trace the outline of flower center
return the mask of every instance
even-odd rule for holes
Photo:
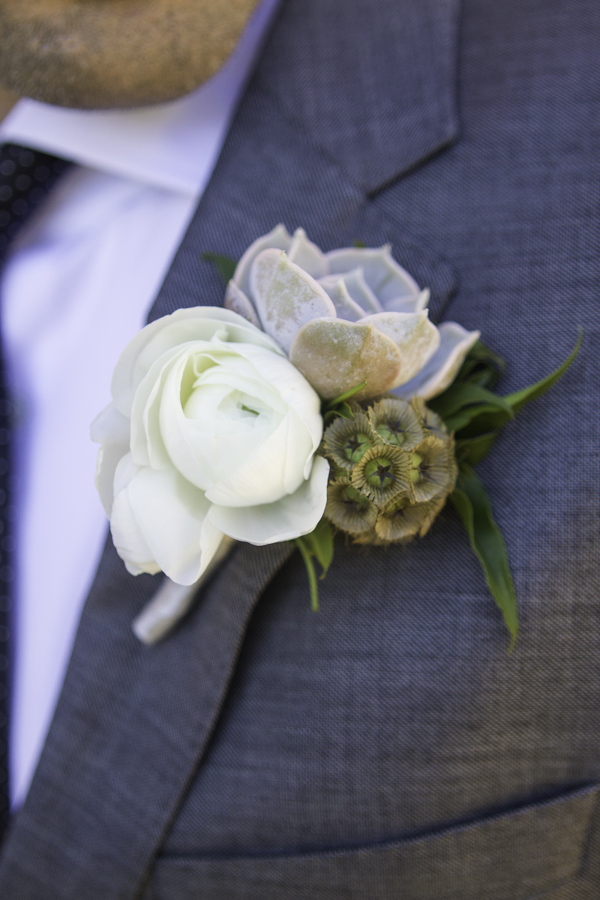
[[[347,438],[344,450],[347,459],[353,463],[359,462],[369,448],[371,443],[368,435],[360,432],[356,432]]]
[[[389,417],[386,417],[385,423],[377,426],[376,430],[383,440],[391,444],[395,444],[401,446],[406,442],[408,430],[400,427],[398,423],[392,422]]]
[[[384,457],[376,457],[369,462],[365,469],[365,479],[370,486],[384,488],[395,480],[391,462]]]

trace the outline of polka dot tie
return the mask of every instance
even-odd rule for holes
[[[13,577],[11,558],[12,550],[10,488],[9,480],[10,434],[12,419],[12,405],[6,389],[1,346],[0,347],[0,838],[8,822],[9,814],[8,748],[8,719],[10,692],[9,675],[9,646],[11,615],[11,584]],[[31,150],[11,144],[0,145],[0,272],[10,244],[70,164],[45,153]]]

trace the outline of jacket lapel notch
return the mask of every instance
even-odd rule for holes
[[[342,4],[334,0],[289,0],[284,5],[258,72],[259,83],[276,95],[290,115],[313,136],[314,141],[342,165],[354,183],[370,194],[402,175],[453,141],[458,131],[455,106],[457,41],[459,0],[378,0],[356,0]]]

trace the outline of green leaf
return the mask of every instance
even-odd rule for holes
[[[354,413],[352,409],[348,404],[344,402],[337,407],[334,412],[339,416],[346,419],[350,419],[354,418]]]
[[[319,607],[317,578],[313,559],[317,560],[322,570],[320,578],[324,579],[333,559],[334,551],[334,529],[326,519],[322,518],[312,533],[297,538],[293,542],[301,552],[307,571],[311,600],[311,606],[314,611],[318,611]]]
[[[366,245],[362,240],[358,239],[354,239],[353,241],[353,245],[355,248],[362,249],[366,248]]]
[[[334,533],[333,528],[327,520],[323,517],[312,533],[304,536],[304,540],[308,543],[312,552],[318,561],[322,569],[321,580],[325,577],[333,559],[334,551]]]
[[[312,610],[316,612],[319,610],[318,587],[312,552],[305,542],[304,538],[301,537],[294,540],[293,542],[298,548],[302,556],[307,571]]]
[[[497,379],[496,373],[486,367],[480,367],[478,365],[466,380],[470,383],[479,385],[484,388],[491,388]]]
[[[467,406],[457,413],[443,419],[449,432],[460,432],[461,437],[474,437],[487,432],[501,428],[508,421],[512,418],[512,414],[507,413],[506,409],[488,404],[483,404],[472,406]]]
[[[201,255],[203,260],[214,263],[219,273],[227,284],[233,277],[237,264],[235,260],[227,256],[211,252],[206,252]]]
[[[491,431],[469,438],[457,438],[455,442],[456,448],[456,458],[459,463],[463,462],[469,465],[474,466],[481,462],[490,451],[498,435],[498,431]]]
[[[332,400],[328,404],[328,409],[332,409],[337,406],[342,404],[353,396],[365,387],[367,383],[366,381],[362,381],[361,383],[357,385],[345,392],[341,394]]]
[[[346,419],[354,419],[354,414],[350,406],[346,403],[343,403],[335,409],[330,409],[324,412],[323,416],[325,424],[329,424],[335,417],[339,416]]]
[[[553,372],[543,379],[528,387],[504,397],[504,399],[511,407],[514,414],[520,411],[525,405],[543,395],[568,369],[578,354],[582,341],[583,335],[581,331],[574,348],[565,361]]]
[[[469,351],[467,358],[475,361],[480,364],[491,365],[498,370],[499,374],[503,372],[505,368],[505,362],[502,356],[492,350],[479,339]]]
[[[482,433],[498,429],[513,417],[512,409],[505,400],[473,381],[460,384],[454,384],[446,391],[438,397],[429,402],[429,406],[443,419],[446,426],[450,432],[460,432],[469,426],[475,420],[480,423],[479,427],[471,428],[469,433],[461,436],[468,437],[474,437]]]
[[[457,486],[449,497],[466,530],[472,547],[480,562],[489,588],[501,612],[511,637],[510,651],[514,646],[518,632],[518,613],[514,586],[509,567],[505,543],[499,528],[492,515],[490,501],[484,487],[471,467],[463,464],[460,470]]]
[[[503,358],[489,348],[479,340],[470,350],[459,371],[454,383],[473,382],[479,384],[483,387],[492,387],[504,371],[505,365]]]
[[[475,383],[468,382],[460,384],[454,384],[446,391],[438,397],[434,398],[429,404],[433,410],[445,420],[455,414],[462,411],[467,407],[477,407],[484,405],[494,410],[501,410],[511,419],[513,414],[511,406],[504,399]]]
[[[491,412],[481,408],[470,420],[466,425],[461,425],[460,429],[456,429],[455,438],[462,439],[472,439],[491,432],[497,432],[510,420],[506,413],[500,410],[496,410]]]

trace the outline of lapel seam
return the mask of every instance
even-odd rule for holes
[[[301,140],[309,143],[315,154],[337,170],[340,176],[361,196],[363,203],[367,203],[370,198],[369,192],[356,179],[352,177],[343,163],[335,154],[316,139],[312,129],[287,109],[275,91],[261,84],[256,90],[257,96],[262,95],[275,105],[279,114],[291,128],[300,135]]]
[[[455,140],[459,130],[457,107],[461,0],[384,0],[374,16],[367,0],[348,5],[334,24],[339,33],[333,43],[321,37],[331,25],[334,0],[288,0],[278,18],[271,40],[281,46],[272,64],[259,64],[250,90],[269,92],[287,117],[329,161],[334,160],[351,184],[370,197],[427,161]],[[364,78],[365,65],[352,66],[348,59],[373,56],[369,78]]]
[[[281,542],[286,547],[286,551],[276,565],[270,569],[254,588],[252,599],[248,606],[244,617],[238,629],[238,637],[233,651],[230,655],[226,673],[223,679],[221,690],[213,705],[212,714],[206,728],[202,741],[192,764],[188,766],[188,773],[171,805],[169,812],[163,819],[163,827],[147,857],[147,865],[140,874],[138,885],[138,896],[142,897],[150,881],[155,861],[172,825],[178,814],[207,752],[219,722],[236,671],[250,621],[262,596],[275,576],[290,559],[295,549],[290,542]],[[215,574],[207,588],[223,573],[227,565],[233,562],[232,553]],[[171,638],[177,640],[175,633]],[[243,548],[239,547],[238,552]]]

